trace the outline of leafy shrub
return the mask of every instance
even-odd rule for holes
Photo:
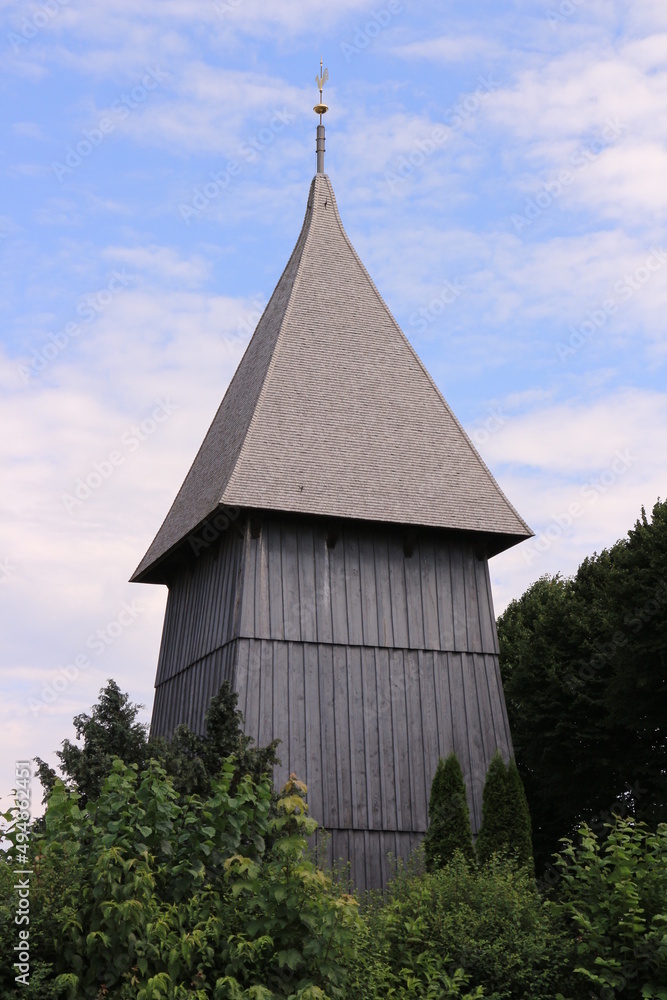
[[[142,774],[116,760],[97,800],[81,811],[76,798],[57,781],[48,803],[43,834],[35,839],[32,858],[31,913],[41,914],[30,937],[31,955],[52,966],[51,986],[73,1000],[106,997],[110,1000],[157,1000],[163,998],[228,1000],[267,1000],[272,997],[341,998],[355,938],[361,925],[356,900],[341,893],[307,857],[306,839],[318,825],[307,817],[305,786],[291,778],[271,810],[272,787],[269,777],[255,784],[249,775],[237,780],[235,759],[226,761],[207,798],[179,797],[166,773],[153,760]],[[0,862],[0,921],[4,933],[0,992],[6,998],[23,995],[14,983],[11,952],[16,936],[9,928],[16,907],[9,864]]]
[[[449,861],[457,850],[470,860],[474,860],[474,850],[463,774],[456,753],[451,753],[446,760],[440,759],[432,782],[429,806],[429,827],[424,840],[424,852],[427,870],[434,870]]]
[[[602,989],[597,995],[613,998],[656,998],[667,1000],[667,824],[659,825],[656,833],[650,833],[646,826],[629,819],[620,819],[608,825],[609,835],[602,843],[587,825],[581,826],[577,846],[569,839],[557,865],[562,877],[559,892],[562,910],[568,915],[577,931],[580,975]]]
[[[353,996],[368,1000],[383,997],[428,997],[457,996],[444,991],[447,974],[453,981],[458,975],[457,988],[471,982],[476,987],[469,995],[501,1000],[552,1000],[563,995],[574,997],[577,980],[573,974],[574,946],[554,905],[541,898],[529,873],[508,859],[494,857],[482,868],[477,868],[458,853],[445,868],[419,876],[401,873],[391,885],[384,905],[379,898],[366,915],[366,939],[360,944]]]

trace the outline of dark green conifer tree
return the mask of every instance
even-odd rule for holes
[[[532,845],[532,838],[531,819],[523,783],[514,760],[510,760],[507,771],[507,777],[508,799],[511,822],[509,841],[512,852],[522,866],[533,869],[534,865]]]
[[[433,870],[442,867],[451,859],[457,849],[469,860],[474,860],[474,851],[466,793],[465,783],[460,765],[455,753],[451,753],[446,760],[440,759],[432,782],[429,806],[429,826],[424,842],[424,847],[427,870]]]
[[[507,768],[498,749],[493,756],[487,773],[482,800],[482,824],[476,843],[477,860],[483,864],[496,854],[516,857],[521,866],[533,867],[530,818],[523,785],[513,760]]]

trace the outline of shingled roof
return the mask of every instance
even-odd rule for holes
[[[343,230],[329,176],[318,172],[311,185],[305,219],[296,246],[248,346],[194,462],[162,526],[132,579],[145,581],[153,568],[221,504],[240,507],[471,531],[498,536],[492,548],[497,552],[532,534],[498,486],[381,297]]]

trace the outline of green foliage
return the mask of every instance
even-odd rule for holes
[[[98,798],[103,782],[111,772],[114,758],[118,757],[129,764],[137,764],[142,770],[149,757],[147,750],[147,726],[136,722],[136,716],[143,706],[131,703],[127,694],[122,693],[115,681],[109,680],[105,688],[100,691],[100,702],[93,707],[90,715],[83,713],[73,719],[77,740],[83,739],[83,746],[79,747],[66,738],[57,754],[68,783],[80,795],[82,806],[89,799]],[[54,787],[57,777],[55,771],[37,757],[39,775],[46,792],[45,799]]]
[[[609,834],[603,843],[587,825],[581,826],[577,845],[569,839],[557,865],[562,878],[559,888],[560,906],[572,921],[578,937],[579,975],[602,989],[599,995],[611,998],[656,998],[667,1000],[667,824],[659,825],[656,833],[651,833],[645,825],[620,819],[609,827]]]
[[[219,774],[223,762],[233,755],[236,761],[235,782],[248,773],[257,782],[280,762],[276,755],[277,739],[264,748],[252,746],[253,740],[243,732],[243,715],[237,708],[238,695],[226,680],[217,695],[213,697],[206,715],[206,736],[200,736],[193,733],[184,725],[180,725],[169,742],[161,739],[153,741],[149,744],[151,755],[158,756],[166,770],[173,777],[176,790],[183,794],[207,795],[211,787],[211,779]]]
[[[527,866],[530,870],[534,870],[531,829],[531,819],[525,791],[515,760],[511,760],[508,764],[506,782],[508,800],[512,814],[512,819],[509,831],[509,842],[512,852],[520,864]]]
[[[171,780],[157,762],[151,761],[141,775],[117,759],[96,800],[81,810],[78,797],[57,780],[48,803],[44,832],[35,839],[32,856],[31,909],[38,921],[31,928],[31,954],[52,968],[50,988],[76,1000],[105,996],[113,1000],[157,1000],[161,998],[212,998],[216,1000],[285,997],[340,998],[360,923],[356,901],[343,893],[309,860],[306,845],[317,824],[306,815],[305,786],[291,778],[272,811],[272,787],[268,776],[255,783],[249,775],[237,778],[235,759],[229,758],[211,784],[211,795],[179,797]],[[15,937],[10,927],[17,900],[13,893],[10,865],[0,861],[0,923],[4,929],[0,996],[14,997],[11,952]]]
[[[644,510],[629,535],[607,550],[583,561],[574,578],[542,577],[517,601],[512,602],[498,621],[502,675],[518,767],[525,786],[533,824],[535,853],[541,867],[557,849],[560,836],[571,836],[583,819],[603,830],[605,815],[621,810],[652,825],[667,821],[667,684],[667,502],[657,502],[649,521]]]
[[[81,807],[98,797],[103,783],[111,772],[115,757],[142,771],[150,758],[157,759],[173,780],[176,791],[182,795],[198,794],[203,797],[211,793],[211,780],[219,775],[223,761],[234,755],[236,767],[233,785],[248,773],[257,781],[279,763],[276,753],[277,740],[263,748],[253,747],[253,740],[243,733],[243,715],[237,708],[237,695],[226,680],[211,702],[206,717],[206,736],[198,736],[184,725],[178,726],[170,742],[163,739],[148,740],[147,725],[135,722],[141,705],[131,703],[127,694],[123,694],[115,681],[109,680],[100,693],[100,699],[89,714],[76,715],[74,722],[78,740],[84,741],[81,747],[65,739],[58,754],[67,787],[79,795]],[[54,770],[37,757],[39,776],[48,796],[58,778]]]
[[[561,993],[574,997],[573,957],[575,948],[563,927],[563,921],[554,906],[541,898],[529,873],[508,859],[496,857],[480,869],[459,854],[444,868],[418,876],[402,873],[390,886],[385,903],[378,899],[367,915],[366,935],[358,950],[350,997],[372,1000],[388,997],[430,997],[457,996],[446,992],[446,976],[471,997],[483,996],[495,1000],[555,1000]]]
[[[532,868],[533,864],[529,813],[521,779],[513,761],[506,767],[499,751],[495,751],[489,767],[483,792],[483,818],[476,845],[477,858],[484,864],[495,854],[512,855],[520,864]]]
[[[457,849],[470,860],[474,860],[474,851],[464,778],[456,753],[451,753],[446,760],[440,759],[432,782],[429,805],[429,827],[424,840],[424,852],[427,870],[432,870],[442,866],[451,859]]]

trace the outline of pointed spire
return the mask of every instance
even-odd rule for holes
[[[321,58],[320,63],[320,73],[316,78],[316,83],[318,87],[320,95],[320,99],[319,103],[315,105],[313,109],[319,116],[319,124],[317,127],[316,149],[317,155],[317,173],[320,174],[324,173],[325,133],[322,117],[328,110],[328,106],[323,103],[323,88],[329,77],[328,69],[323,67],[323,61]]]

